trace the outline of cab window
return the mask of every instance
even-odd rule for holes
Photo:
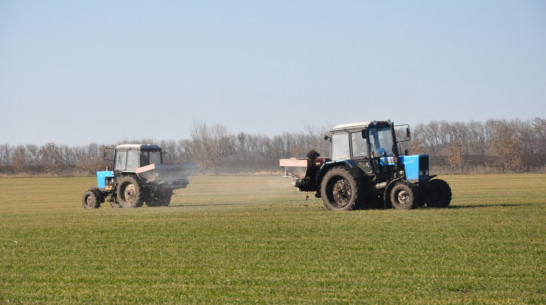
[[[129,171],[133,171],[137,168],[140,167],[140,152],[136,150],[129,150],[128,152],[127,161],[127,165],[126,170]]]
[[[366,140],[362,137],[362,132],[353,132],[355,133],[351,133],[352,154],[352,156],[356,158],[359,157],[367,157],[368,155]]]
[[[145,166],[151,164],[160,164],[162,163],[161,156],[161,151],[159,150],[153,150],[151,151],[142,151],[141,156],[141,166]]]
[[[350,158],[349,153],[350,155],[349,142],[349,136],[346,132],[342,132],[340,133],[334,133],[332,136],[332,159],[335,160],[341,160],[348,159]]]
[[[127,152],[125,151],[117,151],[116,154],[115,166],[115,170],[121,170],[121,171],[125,170],[127,156]]]

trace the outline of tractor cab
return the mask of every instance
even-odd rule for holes
[[[331,132],[332,156],[332,161],[343,161],[350,160],[354,161],[365,174],[371,176],[381,176],[386,175],[392,177],[398,163],[399,150],[398,148],[394,126],[390,121],[375,121],[340,125],[334,127]],[[406,134],[409,136],[409,130]]]
[[[155,145],[126,144],[125,144],[119,145],[115,148],[115,161],[114,170],[117,172],[135,172],[136,169],[151,164],[162,164],[162,151],[160,147]]]

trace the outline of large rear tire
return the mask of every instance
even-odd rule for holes
[[[86,209],[96,209],[100,207],[101,201],[100,192],[98,189],[92,188],[84,193],[82,200],[83,207]]]
[[[132,176],[124,176],[120,181],[118,185],[117,192],[117,201],[121,207],[126,208],[133,208],[142,206],[143,202],[142,195],[142,191],[140,186],[137,180]]]
[[[450,187],[448,183],[443,180],[439,179],[433,179],[435,180],[430,180],[427,184],[425,188],[425,201],[428,207],[436,207],[441,208],[449,206],[452,198],[452,192]]]
[[[321,195],[323,202],[327,209],[337,211],[346,211],[354,209],[358,201],[358,192],[359,188],[355,178],[353,176],[349,171],[343,168],[333,168],[326,173],[321,184]]]
[[[399,182],[395,185],[393,187],[390,193],[390,199],[392,206],[396,209],[410,209],[414,208],[418,205],[419,201],[419,193],[418,188],[409,182],[403,181],[404,182]]]

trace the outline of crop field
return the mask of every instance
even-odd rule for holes
[[[514,174],[510,175],[454,175],[441,177],[450,183],[454,194],[451,207],[444,209],[422,208],[408,211],[390,210],[367,210],[347,212],[333,212],[325,210],[321,200],[292,188],[290,179],[274,176],[196,176],[186,190],[177,190],[169,207],[126,209],[113,209],[106,203],[97,210],[83,210],[81,199],[83,191],[96,184],[95,178],[0,178],[0,304],[546,304],[546,174]]]

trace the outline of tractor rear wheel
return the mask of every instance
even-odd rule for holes
[[[131,176],[126,176],[121,179],[118,185],[117,192],[117,201],[121,207],[126,208],[131,208],[138,207],[142,206],[143,201],[142,198],[142,191],[140,186],[138,182],[135,177]]]
[[[85,192],[82,198],[82,203],[84,208],[89,209],[95,209],[100,207],[101,202],[100,191],[97,189],[93,188]]]
[[[409,182],[403,181],[404,182],[399,182],[395,185],[393,187],[390,193],[390,199],[392,206],[396,209],[410,209],[414,208],[418,205],[419,201],[419,195],[418,188]]]
[[[435,179],[428,182],[425,188],[425,201],[428,207],[446,207],[450,204],[452,197],[452,192],[450,187],[448,183],[443,180],[439,179]]]
[[[356,206],[359,188],[356,180],[352,174],[348,170],[341,168],[335,168],[328,171],[323,178],[321,185],[321,195],[323,202],[327,209],[338,211],[345,211],[354,209]]]

